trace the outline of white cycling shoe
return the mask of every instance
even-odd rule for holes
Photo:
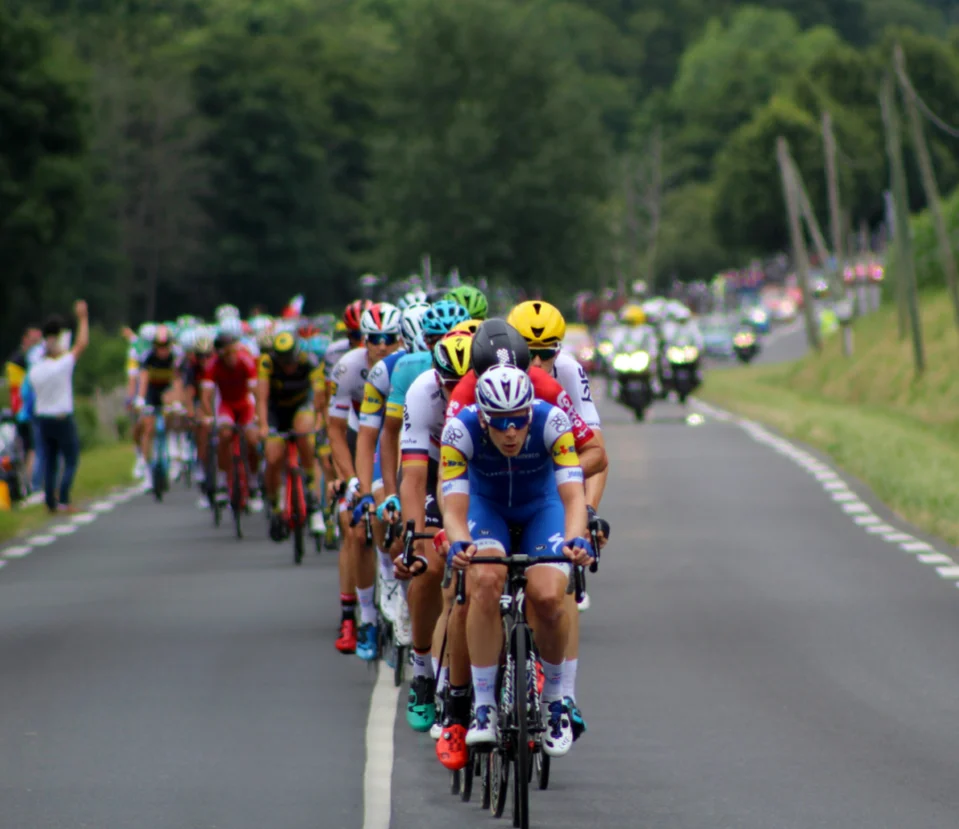
[[[496,744],[498,731],[497,726],[497,712],[495,706],[489,705],[482,705],[475,709],[466,737],[465,743],[469,746]]]
[[[543,749],[546,754],[552,757],[562,757],[568,753],[573,743],[573,733],[569,710],[563,700],[556,700],[550,703],[542,703],[542,716],[546,730],[543,736]]]

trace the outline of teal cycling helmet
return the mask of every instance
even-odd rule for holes
[[[422,318],[422,335],[427,336],[440,336],[452,330],[455,325],[471,319],[469,311],[457,302],[450,300],[440,300],[432,304],[429,310],[425,312]]]
[[[464,285],[449,291],[443,299],[455,301],[467,310],[471,319],[483,320],[487,318],[489,309],[487,299],[483,292],[472,286]]]

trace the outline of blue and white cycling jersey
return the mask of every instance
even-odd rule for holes
[[[386,403],[392,388],[392,378],[396,365],[406,352],[401,349],[392,353],[374,365],[367,376],[364,391],[364,398],[360,409],[359,422],[361,427],[369,427],[379,430],[382,426]]]
[[[511,553],[509,525],[521,525],[525,527],[519,552],[531,556],[557,555],[565,536],[565,509],[557,487],[570,482],[582,486],[584,478],[576,450],[569,419],[560,408],[536,399],[532,404],[533,416],[526,442],[520,455],[506,458],[495,446],[481,427],[476,405],[470,405],[448,421],[443,431],[441,453],[441,476],[443,497],[465,493],[470,499],[468,516],[472,536],[478,547],[496,545]]]

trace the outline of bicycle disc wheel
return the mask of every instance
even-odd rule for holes
[[[514,802],[513,825],[519,829],[529,829],[529,798],[530,758],[528,728],[528,703],[529,697],[527,679],[527,628],[516,625],[513,630],[514,672],[513,698],[516,729],[516,740],[514,748]]]

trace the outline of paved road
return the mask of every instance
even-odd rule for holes
[[[569,758],[555,763],[550,792],[533,794],[535,826],[666,829],[951,828],[959,824],[959,693],[959,590],[897,548],[857,528],[806,472],[753,440],[735,424],[711,419],[691,427],[674,405],[654,408],[652,422],[640,426],[612,404],[603,403],[607,438],[615,464],[604,508],[616,539],[590,589],[594,607],[585,615],[579,695],[591,729]],[[334,653],[336,563],[327,553],[294,570],[284,549],[250,538],[237,543],[181,495],[161,507],[142,497],[0,571],[0,821],[1,829],[339,829],[363,827],[364,736],[374,678],[358,660]],[[492,818],[452,798],[428,739],[408,731],[399,702],[392,784],[393,829],[488,826]]]

